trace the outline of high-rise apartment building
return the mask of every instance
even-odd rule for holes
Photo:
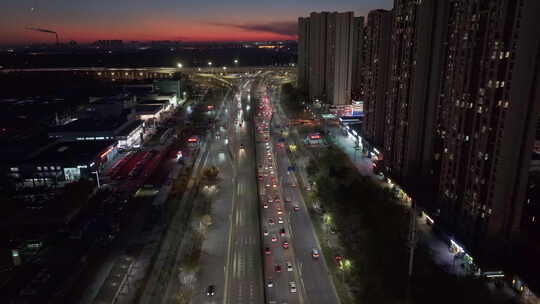
[[[365,36],[364,17],[354,17],[353,22],[353,45],[352,68],[351,93],[353,98],[356,98],[356,100],[363,100],[365,92],[364,90],[365,64],[365,45],[366,41]]]
[[[384,112],[384,136],[383,143],[384,165],[386,172],[409,190],[416,197],[434,192],[430,182],[433,140],[432,133],[436,108],[436,99],[438,95],[440,81],[443,39],[447,24],[449,1],[426,0],[422,1],[412,0],[394,0],[393,19],[390,53],[390,65],[388,91]]]
[[[390,46],[392,23],[392,12],[385,10],[379,9],[369,12],[367,20],[366,33],[364,95],[364,113],[363,136],[373,145],[380,147],[383,145],[385,123],[384,119],[385,109],[386,95],[388,87],[389,75]]]
[[[352,12],[336,13],[322,12],[320,13],[311,13],[309,18],[299,18],[299,40],[304,45],[299,50],[299,57],[302,61],[298,68],[298,72],[301,77],[299,84],[307,85],[310,100],[318,99],[324,102],[335,105],[343,105],[350,104],[351,90],[354,27],[353,23],[354,17]]]
[[[525,199],[528,174],[540,102],[540,34],[537,20],[540,9],[540,0],[454,0],[450,2],[449,21],[445,41],[445,52],[438,105],[434,154],[436,174],[440,176],[439,197],[440,220],[455,229],[456,234],[468,249],[488,263],[491,258],[504,251],[492,249],[504,247],[519,231],[522,210]]]
[[[309,35],[310,23],[309,18],[298,18],[298,61],[297,65],[298,69],[297,80],[297,85],[299,89],[303,92],[308,92],[309,84],[309,61],[310,57],[308,52],[310,43]]]

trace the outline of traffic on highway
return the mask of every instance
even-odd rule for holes
[[[192,303],[279,304],[311,303],[332,304],[339,301],[296,177],[282,132],[287,129],[287,119],[278,109],[279,91],[274,91],[263,76],[242,82],[225,102],[210,137],[208,161],[219,168],[222,177],[215,194],[215,202],[212,209],[213,227],[208,233],[202,247],[203,253],[199,262],[199,271]]]

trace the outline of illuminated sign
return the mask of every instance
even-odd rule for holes
[[[207,109],[210,110],[214,109],[214,106],[213,105],[209,105],[208,104]]]
[[[81,175],[80,168],[64,168],[64,173],[66,181],[70,182],[74,181],[79,180]]]
[[[319,139],[321,138],[320,134],[311,134],[310,137],[310,139],[315,140],[315,139]]]

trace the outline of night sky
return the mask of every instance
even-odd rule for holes
[[[261,40],[283,40],[296,38],[297,17],[306,16],[313,11],[354,11],[356,15],[366,15],[369,10],[379,8],[390,9],[394,0],[230,0],[226,1],[212,0],[0,0],[0,44],[23,44],[39,42],[54,42],[54,35],[26,30],[24,28],[37,28],[53,30],[58,32],[63,42],[74,40],[80,43],[92,42],[99,39],[146,40],[218,41]]]

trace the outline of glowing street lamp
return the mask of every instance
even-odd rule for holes
[[[239,61],[238,59],[234,59],[233,63],[234,61],[234,64],[238,65]]]
[[[224,65],[223,70],[227,70],[227,67],[225,66]]]
[[[208,63],[209,68],[210,67],[212,66],[212,62],[210,60]]]
[[[177,66],[178,68],[182,68],[183,66],[183,64],[182,63],[178,63]]]

